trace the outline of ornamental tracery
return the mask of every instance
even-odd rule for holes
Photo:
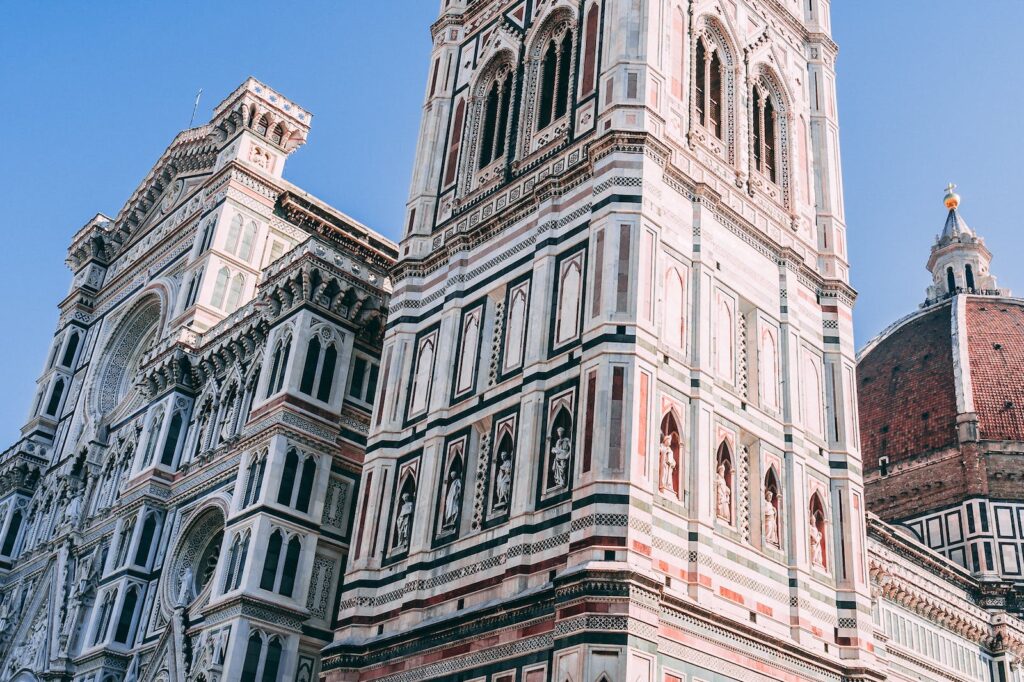
[[[696,20],[697,29],[692,34],[690,44],[690,66],[688,73],[694,75],[688,79],[690,91],[689,139],[699,142],[716,153],[732,166],[736,167],[736,88],[738,65],[736,57],[735,42],[728,38],[729,32],[721,26],[717,17],[705,15]],[[715,97],[714,90],[718,93],[717,106],[709,106]],[[701,75],[703,75],[704,93],[700,92]],[[714,69],[718,71],[718,83],[714,82]],[[704,104],[699,102],[703,93]],[[717,117],[717,123],[711,124]]]
[[[575,21],[576,9],[561,1],[556,1],[538,24],[527,44],[524,86],[520,114],[520,129],[517,165],[535,153],[554,143],[567,141],[570,124],[569,114],[574,104],[576,89],[570,86],[575,71],[577,33]],[[550,104],[544,96],[548,94],[552,94]],[[544,92],[546,84],[551,93]]]

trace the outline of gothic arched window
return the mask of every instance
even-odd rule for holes
[[[273,130],[271,136],[271,141],[276,144],[281,145],[284,135],[284,129],[283,125],[279,123]]]
[[[114,641],[123,644],[127,644],[134,624],[136,610],[139,600],[139,588],[136,586],[131,586],[125,595],[114,636]]]
[[[64,391],[65,385],[65,380],[61,377],[55,381],[46,410],[46,414],[52,416],[56,416],[60,406]]]
[[[484,168],[494,161],[505,158],[506,152],[513,84],[513,71],[507,64],[499,70],[488,87],[483,106],[483,117],[481,129],[479,167]]]
[[[200,287],[203,272],[203,268],[199,268],[195,272],[192,277],[189,285],[182,309],[182,311],[186,310],[194,305],[196,301]]]
[[[229,552],[228,565],[225,582],[224,593],[240,588],[242,582],[248,551],[251,534],[246,530],[244,533],[235,535],[234,539]]]
[[[135,520],[129,520],[123,524],[118,540],[118,546],[114,566],[119,567],[123,566],[127,558],[130,544],[134,529]]]
[[[313,396],[315,387],[316,399],[329,403],[331,395],[338,354],[336,346],[333,342],[327,344],[325,348],[318,335],[314,334],[309,340],[300,383],[300,392]]]
[[[455,181],[457,172],[459,155],[465,118],[466,101],[461,99],[456,108],[453,120],[451,138],[449,142],[449,151],[447,159],[443,184],[447,187]]]
[[[282,596],[291,597],[294,591],[295,579],[298,572],[298,565],[301,552],[301,541],[297,536],[293,536],[288,543],[283,568],[279,580],[279,587],[278,591]]]
[[[263,640],[258,632],[253,632],[249,637],[247,645],[240,678],[240,682],[257,682],[257,677],[262,660]]]
[[[255,127],[257,133],[263,136],[266,136],[269,126],[270,121],[267,115],[263,115],[257,123]]]
[[[664,330],[667,345],[676,350],[683,352],[686,346],[685,323],[685,288],[685,275],[675,267],[670,267],[666,273],[665,279],[664,302]]]
[[[233,218],[229,228],[225,243],[225,250],[233,255],[238,249],[243,223],[243,218],[240,214],[236,214]]]
[[[148,566],[151,551],[156,533],[158,520],[155,512],[147,515],[143,524],[139,541],[133,563],[138,566]]]
[[[262,682],[277,682],[280,663],[283,649],[280,638],[274,637],[271,638],[267,648],[267,653],[262,678]]]
[[[779,146],[778,129],[778,110],[774,95],[763,84],[759,84],[754,87],[753,98],[752,126],[753,134],[753,156],[755,169],[768,179],[775,184],[778,180],[777,163],[777,154]]]
[[[245,282],[245,276],[238,272],[232,280],[226,303],[226,312],[234,311],[238,306],[244,290]]]
[[[536,129],[540,131],[559,119],[567,113],[571,78],[573,34],[572,28],[566,23],[558,27],[546,41],[540,66],[540,73],[538,97],[538,112]]]
[[[1,553],[6,556],[11,557],[14,552],[15,546],[21,527],[23,519],[23,514],[21,509],[17,509],[13,514],[9,524],[7,534],[4,539]]]
[[[80,339],[80,334],[76,331],[71,333],[68,339],[62,359],[61,364],[65,367],[71,368],[73,366],[77,351]]]
[[[94,645],[104,640],[108,629],[115,596],[116,592],[112,590],[106,593],[96,619],[96,625],[92,639],[92,644]]]
[[[183,424],[183,414],[180,410],[175,412],[170,421],[161,457],[161,464],[168,467],[173,466],[175,456],[177,453],[178,446],[181,436],[181,432]]]
[[[242,508],[246,508],[259,500],[262,487],[264,474],[266,465],[266,453],[257,455],[253,455],[249,465],[245,487],[242,502]]]
[[[289,336],[277,344],[272,358],[271,371],[267,388],[266,397],[269,397],[283,388],[290,351],[291,337]]]
[[[283,536],[280,530],[276,530],[270,535],[264,556],[264,565],[260,584],[260,588],[272,592],[275,588],[280,560],[280,555],[283,543]]]
[[[310,503],[312,497],[317,467],[316,460],[312,457],[307,457],[303,465],[297,494],[294,505],[297,510],[304,513],[308,512]]]
[[[698,123],[708,129],[716,138],[723,139],[722,111],[723,93],[722,62],[716,47],[703,36],[697,39],[695,59],[695,110]]]
[[[596,2],[590,8],[586,16],[584,39],[585,43],[583,61],[583,68],[581,82],[581,96],[585,97],[595,90],[596,81],[600,12],[599,6]]]
[[[298,467],[298,457],[297,450],[290,448],[286,455],[277,499],[277,503],[287,506],[291,505],[294,489],[294,485]]]
[[[306,355],[300,385],[299,391],[308,395],[312,393],[313,389],[313,385],[316,377],[316,371],[320,358],[321,344],[318,336],[315,333],[310,339],[307,345]]]
[[[246,226],[242,234],[237,254],[239,258],[245,261],[249,261],[253,254],[253,250],[258,227],[254,221],[250,221]]]
[[[975,283],[973,271],[971,264],[965,264],[965,276],[966,286],[968,291],[973,293],[975,289]]]
[[[222,308],[224,304],[225,298],[230,277],[230,271],[226,266],[219,269],[215,282],[213,294],[211,298],[211,305],[216,308]]]

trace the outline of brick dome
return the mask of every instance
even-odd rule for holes
[[[864,463],[867,469],[879,468],[879,459],[887,456],[890,468],[958,444],[957,415],[976,415],[979,440],[1024,442],[1024,299],[964,296],[963,307],[966,345],[958,339],[952,323],[954,299],[948,299],[901,320],[862,350],[858,361],[859,412]],[[965,361],[969,371],[964,372],[961,366]]]
[[[903,524],[928,545],[976,573],[998,575],[1017,581],[1024,577],[1024,440],[1024,299],[1002,296],[957,294],[899,321],[862,349],[858,359],[859,418],[868,508],[886,520]]]

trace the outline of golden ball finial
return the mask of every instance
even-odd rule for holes
[[[955,191],[957,186],[951,182],[946,189],[946,194],[944,198],[944,204],[948,210],[952,210],[957,209],[960,203],[960,196]]]

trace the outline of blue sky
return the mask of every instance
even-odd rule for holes
[[[197,90],[205,90],[195,121],[204,122],[219,101],[251,73],[315,114],[309,142],[290,159],[285,175],[293,182],[394,239],[400,231],[430,51],[429,27],[440,4],[434,0],[263,2],[23,2],[0,0],[0,90],[5,96],[0,157],[0,198],[3,202],[0,290],[8,292],[0,316],[0,376],[7,377],[0,398],[0,449],[13,442],[26,414],[57,317],[56,304],[66,295],[71,276],[63,263],[69,237],[96,212],[115,214],[176,133],[187,126]],[[861,292],[856,311],[858,346],[921,302],[928,279],[924,266],[930,244],[943,223],[942,190],[949,180],[959,183],[965,219],[987,239],[1001,284],[1024,294],[1024,281],[1012,255],[1024,251],[1015,198],[1022,194],[1018,159],[1024,158],[1024,141],[1018,121],[1024,98],[1016,64],[1018,27],[1024,23],[1024,1],[1002,0],[971,3],[951,0],[837,0],[833,9],[833,34],[840,45],[839,88],[848,229],[853,285]]]

